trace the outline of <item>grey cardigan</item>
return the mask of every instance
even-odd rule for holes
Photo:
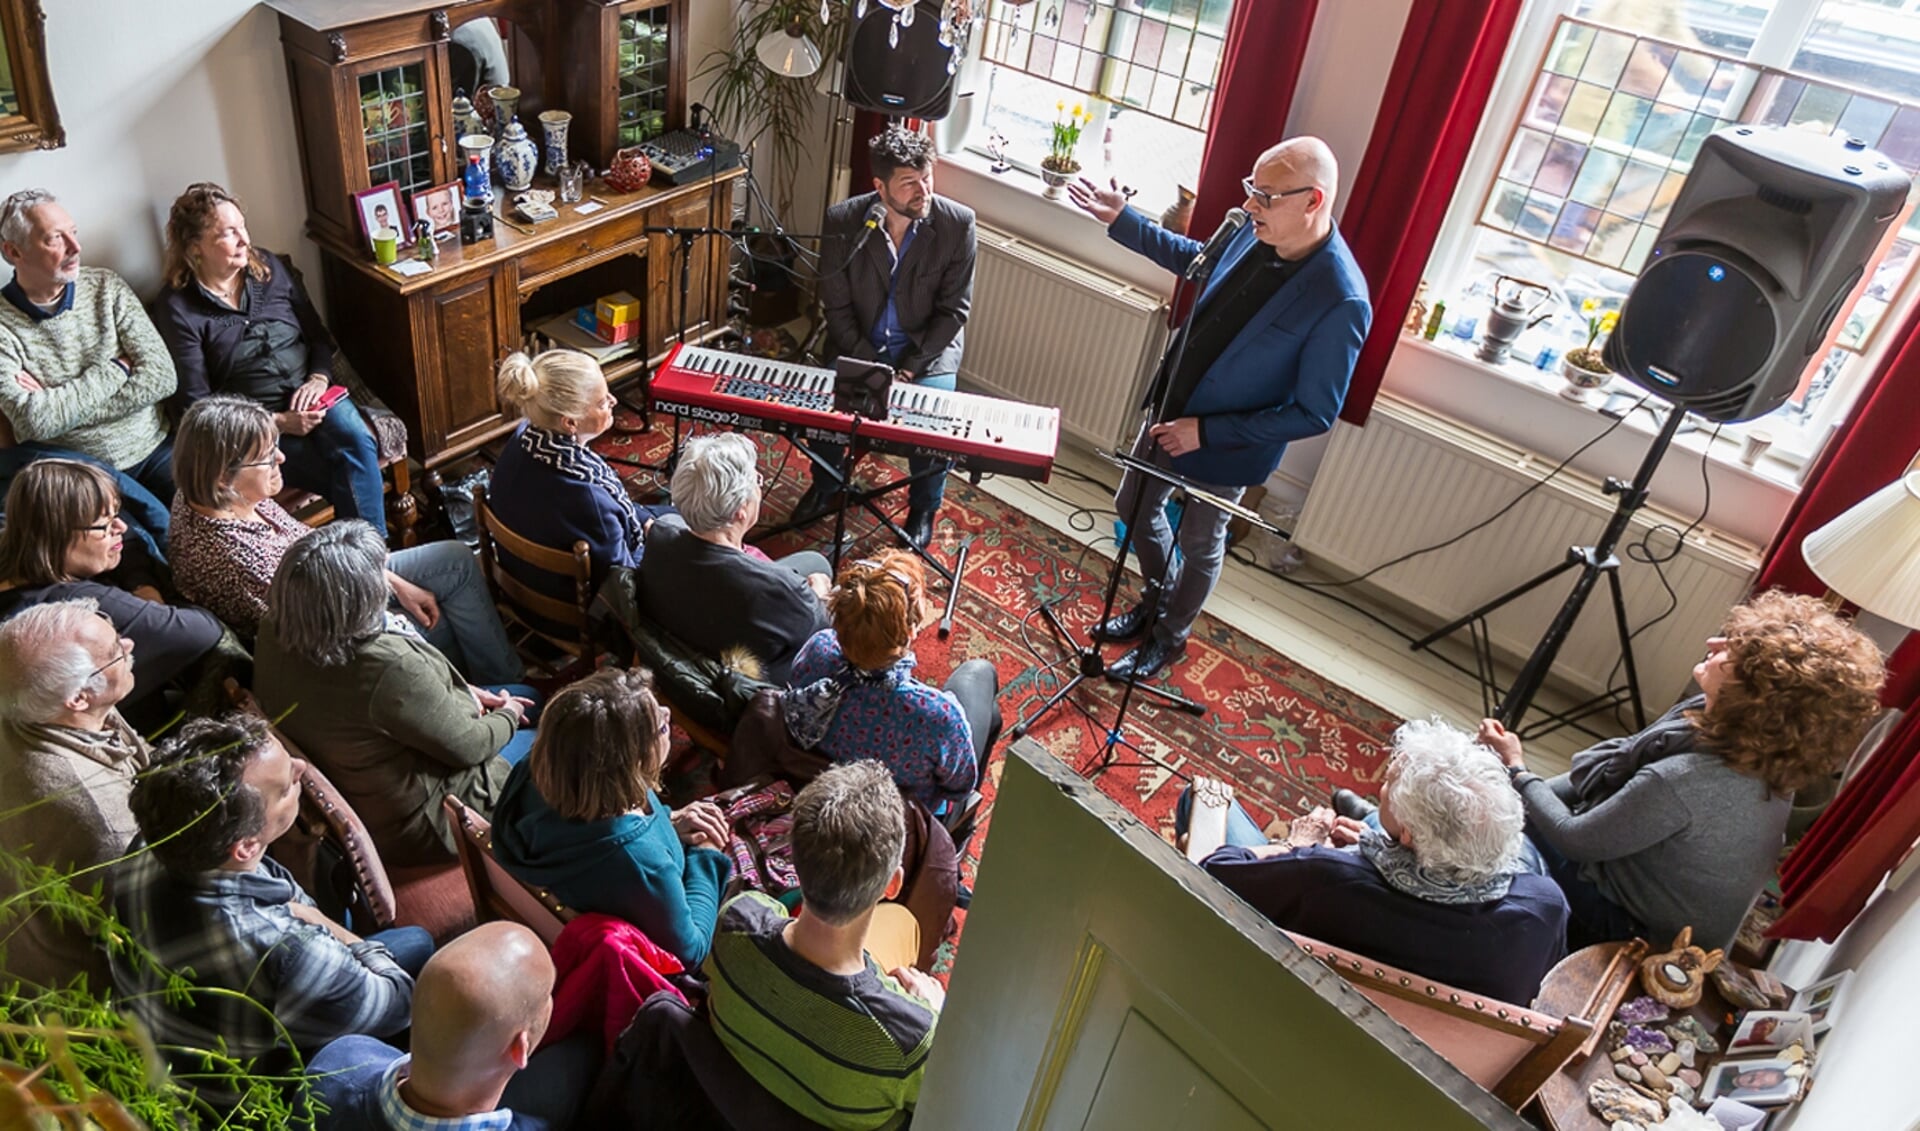
[[[963,328],[969,314],[977,248],[976,222],[973,210],[936,195],[932,199],[930,213],[907,248],[894,298],[897,317],[911,343],[896,365],[917,377],[958,372],[963,349]],[[832,355],[879,360],[869,335],[885,310],[893,264],[884,232],[874,231],[861,243],[865,216],[879,195],[869,192],[836,204],[828,211],[820,267],[819,293],[828,327]]]
[[[1749,906],[1775,868],[1791,804],[1790,798],[1773,795],[1763,782],[1734,770],[1720,757],[1692,749],[1690,742],[1673,742],[1680,749],[1642,764],[1617,789],[1589,803],[1581,803],[1570,774],[1549,779],[1522,779],[1521,793],[1532,831],[1572,861],[1584,863],[1582,874],[1648,929],[1653,944],[1663,947],[1682,926],[1693,926],[1693,943],[1706,948],[1729,946]],[[1674,710],[1647,730],[1693,727]],[[1576,775],[1586,766],[1587,754],[1576,755]]]

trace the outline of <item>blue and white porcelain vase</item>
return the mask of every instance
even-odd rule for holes
[[[539,162],[539,147],[528,135],[517,118],[507,125],[495,150],[501,180],[509,192],[521,192],[530,188]]]
[[[546,147],[544,168],[549,175],[558,176],[562,168],[568,164],[568,134],[572,114],[561,110],[546,110],[538,116],[543,129]]]

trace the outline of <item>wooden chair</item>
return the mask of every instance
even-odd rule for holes
[[[599,649],[594,633],[591,611],[594,595],[589,545],[578,539],[568,551],[537,544],[512,530],[490,509],[483,484],[476,484],[472,490],[483,577],[517,650],[535,666],[562,677],[591,670]],[[572,580],[575,600],[567,601],[538,592],[507,571],[498,557],[501,550],[532,568]],[[548,657],[527,649],[536,639],[574,659],[556,672]],[[554,626],[563,626],[568,632],[554,632]]]
[[[481,922],[502,918],[523,924],[531,929],[551,948],[567,922],[577,914],[563,906],[550,892],[520,882],[499,863],[492,853],[490,822],[458,799],[450,795],[442,802],[455,835],[460,864]]]
[[[1525,1106],[1554,1074],[1574,1057],[1611,1015],[1619,999],[1591,1001],[1593,1012],[1560,1017],[1461,990],[1289,931],[1289,936],[1308,954],[1320,960],[1410,1032],[1515,1111]]]

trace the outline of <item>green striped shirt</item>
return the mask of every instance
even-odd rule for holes
[[[915,1106],[938,1013],[879,969],[869,954],[866,971],[849,977],[827,973],[790,951],[781,933],[789,918],[783,906],[763,893],[747,892],[724,905],[704,969],[712,984],[708,1009],[720,1040],[756,1080],[799,1113],[830,1128],[858,1131],[897,1127]]]

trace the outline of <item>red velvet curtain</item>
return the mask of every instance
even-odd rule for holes
[[[1882,703],[1907,711],[1906,717],[1810,829],[1780,869],[1785,911],[1770,932],[1774,937],[1833,939],[1859,914],[1883,878],[1920,834],[1920,634],[1911,634],[1890,660],[1891,675]],[[1816,595],[1826,590],[1799,553],[1804,538],[1867,496],[1899,478],[1920,450],[1920,311],[1915,311],[1900,329],[1899,345],[1875,376],[1841,429],[1821,454],[1771,546],[1754,587],[1756,591],[1775,586]]]
[[[1243,203],[1246,195],[1241,184],[1262,152],[1283,139],[1286,121],[1302,67],[1318,0],[1236,0],[1230,18],[1208,135],[1196,187],[1196,199],[1187,233],[1203,241],[1219,224],[1228,210]]]
[[[1375,315],[1370,335],[1358,359],[1341,418],[1357,425],[1366,421],[1432,249],[1482,117],[1522,5],[1522,0],[1493,0],[1479,5],[1414,0],[1352,195],[1342,215],[1341,228],[1370,287]]]

